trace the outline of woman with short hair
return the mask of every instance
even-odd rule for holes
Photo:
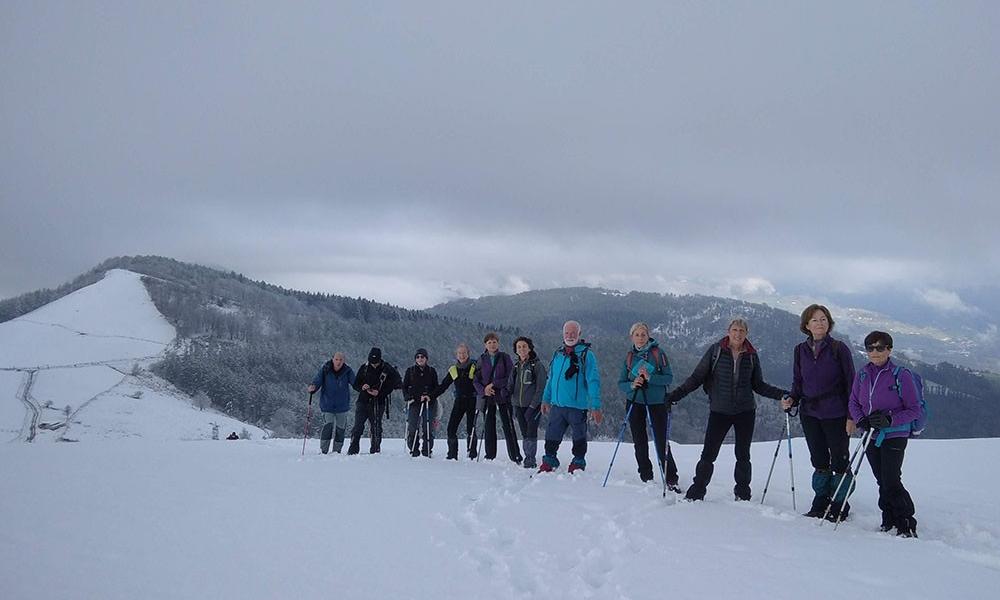
[[[677,467],[669,447],[667,437],[669,407],[666,401],[666,392],[673,380],[672,370],[666,355],[656,340],[650,337],[649,326],[643,322],[636,322],[629,330],[631,345],[622,366],[618,380],[619,390],[626,396],[626,411],[632,436],[640,481],[647,482],[654,479],[653,466],[649,457],[647,421],[652,429],[658,467],[664,470],[665,484],[672,491],[679,493]]]
[[[677,402],[700,386],[704,386],[709,396],[710,411],[702,453],[695,472],[694,481],[686,493],[686,500],[703,500],[714,470],[714,462],[729,430],[734,428],[736,463],[734,471],[736,500],[746,501],[751,498],[750,484],[752,473],[750,458],[750,447],[755,423],[756,407],[755,393],[779,400],[788,395],[786,391],[766,383],[763,379],[757,351],[747,338],[748,326],[745,320],[737,318],[731,321],[726,336],[708,348],[691,376],[669,394],[668,399],[672,404]]]
[[[781,403],[785,411],[797,406],[814,471],[811,482],[815,494],[810,509],[804,516],[819,518],[825,516],[832,521],[846,519],[850,509],[847,499],[853,489],[853,480],[849,469],[848,402],[855,375],[851,350],[842,342],[830,336],[835,322],[828,308],[819,304],[811,304],[800,315],[800,331],[809,337],[795,347],[793,358],[793,383],[790,397]]]
[[[898,536],[917,537],[915,511],[913,500],[901,481],[902,464],[911,429],[910,424],[923,414],[914,377],[908,369],[898,367],[891,360],[893,341],[890,334],[875,330],[865,337],[864,344],[870,360],[860,371],[854,381],[848,405],[851,416],[859,429],[871,430],[872,441],[867,446],[866,455],[878,485],[878,505],[882,514],[881,530],[887,532],[895,528]],[[848,430],[853,434],[853,428],[848,421]]]

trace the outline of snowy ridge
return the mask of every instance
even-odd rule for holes
[[[110,270],[103,279],[19,318],[0,324],[0,439],[27,441],[136,438],[162,440],[211,438],[213,424],[225,432],[247,429],[253,436],[264,437],[266,432],[212,411],[197,411],[189,398],[144,369],[175,340],[175,331],[154,306],[138,274],[122,270]]]
[[[754,500],[741,504],[732,500],[733,447],[723,447],[705,502],[664,501],[659,484],[639,484],[630,448],[622,446],[607,489],[600,486],[614,447],[612,443],[591,443],[586,473],[536,475],[507,461],[457,462],[406,456],[402,440],[385,440],[382,455],[320,456],[314,438],[301,459],[301,440],[132,444],[123,453],[121,444],[9,445],[0,456],[0,468],[7,476],[0,508],[0,598],[309,598],[335,595],[346,598],[628,598],[635,599],[744,597],[774,599],[867,597],[882,598],[990,598],[1000,583],[1000,509],[995,501],[1000,485],[968,457],[997,456],[1000,440],[914,440],[908,448],[903,478],[917,505],[920,539],[904,539],[877,532],[876,488],[867,465],[862,469],[850,519],[838,529],[792,511],[786,456],[780,456],[764,506],[758,503],[775,442],[753,444]],[[799,512],[808,504],[810,467],[804,439],[793,443]],[[683,485],[688,484],[701,447],[674,445]]]

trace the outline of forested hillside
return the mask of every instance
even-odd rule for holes
[[[418,346],[429,349],[432,364],[443,374],[459,341],[468,343],[478,357],[483,335],[491,329],[500,332],[502,349],[510,352],[514,337],[521,333],[534,338],[539,355],[546,361],[560,344],[562,322],[572,318],[582,322],[584,338],[591,343],[601,369],[607,421],[593,431],[596,436],[615,437],[624,414],[624,398],[615,385],[629,343],[628,328],[634,321],[647,321],[670,359],[677,384],[689,375],[707,347],[723,336],[729,320],[738,315],[750,321],[750,338],[759,351],[766,381],[782,387],[790,387],[792,347],[802,339],[796,315],[764,305],[704,296],[678,296],[581,288],[547,290],[450,302],[425,311],[403,309],[365,299],[295,291],[248,279],[242,275],[159,257],[115,257],[55,290],[43,290],[0,302],[0,322],[14,318],[94,282],[110,269],[119,268],[141,273],[156,307],[177,329],[178,341],[154,370],[183,391],[238,418],[275,431],[279,435],[300,435],[306,408],[305,386],[334,350],[346,351],[349,364],[357,368],[373,344],[382,347],[386,359],[403,373]],[[925,377],[932,414],[928,437],[1000,436],[1000,421],[994,418],[1000,396],[1000,379],[944,363],[935,366],[913,365]],[[707,415],[707,400],[699,389],[676,407],[670,437],[682,443],[700,442]],[[785,419],[772,400],[761,398],[756,439],[773,439],[779,435]],[[402,433],[401,402],[397,392],[386,435]],[[865,358],[853,341],[838,335],[855,349],[855,363],[860,366]]]

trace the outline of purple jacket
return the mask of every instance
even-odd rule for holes
[[[900,386],[902,390],[902,398],[895,387],[896,383],[892,373],[896,367],[890,359],[883,367],[879,368],[869,362],[858,374],[853,385],[848,406],[852,419],[857,420],[879,410],[890,415],[893,427],[911,422],[920,416],[921,410],[914,382],[908,370],[902,369],[899,374]],[[887,432],[886,438],[909,437],[909,431]]]
[[[802,342],[795,347],[793,361],[793,383],[790,396],[798,402],[802,415],[822,419],[830,419],[844,417],[848,412],[847,407],[855,374],[851,350],[843,343],[828,336],[819,342],[820,346],[819,354],[815,357],[808,341]]]
[[[498,351],[496,355],[495,364],[491,361],[487,352],[483,353],[479,359],[473,382],[478,396],[483,397],[485,388],[488,384],[492,383],[494,387],[494,399],[499,402],[509,401],[507,390],[508,380],[513,367],[512,359],[506,352]]]

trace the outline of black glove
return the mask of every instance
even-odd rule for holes
[[[856,422],[856,428],[863,430],[867,430],[871,428],[871,424],[870,424],[868,416],[864,416]]]
[[[868,416],[868,422],[874,429],[883,429],[891,426],[892,421],[890,415],[879,411],[875,411]]]
[[[674,405],[678,404],[682,398],[677,394],[676,395],[676,390],[666,394],[665,399],[669,404]]]

